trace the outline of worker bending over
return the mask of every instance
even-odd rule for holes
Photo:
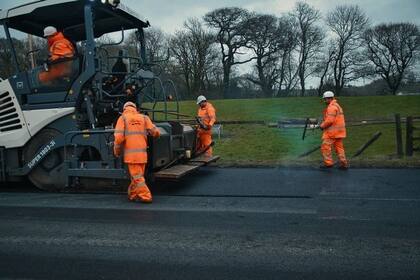
[[[339,160],[339,168],[344,170],[348,169],[348,163],[346,159],[344,147],[343,140],[346,136],[345,119],[343,110],[334,97],[334,93],[330,91],[326,91],[323,95],[323,99],[327,106],[323,113],[323,121],[320,125],[320,129],[323,130],[321,150],[322,156],[323,154],[324,163],[320,168],[329,168],[333,166],[334,162],[332,156],[332,146],[334,146],[337,156]]]
[[[160,130],[153,124],[149,117],[138,112],[136,106],[133,102],[125,102],[123,109],[123,113],[119,118],[116,125],[114,135],[114,154],[116,157],[120,157],[123,147],[124,153],[124,161],[128,166],[128,170],[131,177],[131,183],[128,189],[128,197],[130,201],[138,201],[146,203],[152,203],[152,195],[146,183],[144,176],[147,159],[147,136],[160,137]]]
[[[73,44],[64,36],[62,32],[58,32],[56,28],[52,26],[49,26],[44,29],[44,37],[46,37],[48,41],[49,54],[48,63],[48,70],[39,73],[39,80],[43,83],[49,84],[52,81],[60,77],[66,76],[70,76],[72,67],[72,61],[69,60],[74,57],[76,52]],[[58,61],[63,60],[63,63]]]
[[[212,128],[216,120],[216,111],[212,104],[208,102],[205,96],[201,95],[197,99],[197,105],[199,106],[197,116],[198,114],[199,126],[197,136],[197,152],[199,153],[203,152],[207,156],[212,156],[212,149],[211,145],[212,141]]]

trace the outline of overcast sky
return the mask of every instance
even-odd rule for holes
[[[159,27],[169,34],[182,27],[183,22],[190,17],[201,17],[208,12],[217,8],[231,6],[235,6],[262,13],[268,13],[278,15],[289,12],[295,4],[296,0],[214,0],[208,1],[186,0],[121,0],[121,2],[131,8],[150,21],[151,25],[155,27]],[[420,0],[307,0],[308,3],[314,6],[321,11],[323,15],[339,4],[358,4],[366,13],[373,23],[389,22],[408,21],[413,23],[420,24]],[[2,0],[0,3],[0,9],[5,9],[26,3],[31,1],[21,0]]]
[[[297,0],[210,0],[206,1],[192,0],[121,0],[121,2],[136,12],[143,18],[149,20],[152,26],[160,28],[167,33],[172,33],[177,30],[182,28],[184,21],[190,17],[201,17],[210,11],[218,8],[235,6],[244,8],[255,12],[273,14],[279,16],[292,10]],[[420,25],[420,0],[306,0],[306,2],[320,10],[323,16],[324,16],[337,5],[346,4],[357,4],[363,9],[373,24],[388,22],[410,22]],[[0,0],[0,9],[6,9],[30,2],[32,2],[27,0]],[[249,65],[243,65],[237,69],[241,73],[249,72]],[[315,84],[315,80],[308,80],[309,84]],[[2,30],[0,30],[0,36],[4,36]],[[113,34],[119,38],[119,34]],[[18,35],[15,32],[11,35]],[[367,81],[359,81],[363,83]]]

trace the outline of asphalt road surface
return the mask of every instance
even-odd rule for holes
[[[146,205],[127,202],[125,194],[83,193],[46,193],[34,191],[27,187],[0,186],[0,279],[245,279],[420,279],[420,170],[356,169],[345,172],[337,170],[325,171],[298,169],[253,169],[205,168],[179,183],[154,185],[154,204]]]

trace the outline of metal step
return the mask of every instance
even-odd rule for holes
[[[6,166],[5,149],[4,147],[0,147],[0,182],[2,182],[6,181]]]
[[[220,156],[212,156],[210,157],[203,155],[200,156],[192,159],[188,162],[194,164],[199,163],[203,163],[205,165],[216,161],[220,159]]]
[[[194,171],[204,164],[200,163],[195,163],[197,164],[184,165],[180,164],[158,172],[154,173],[154,178],[157,180],[167,180],[174,181],[178,180],[185,175]]]

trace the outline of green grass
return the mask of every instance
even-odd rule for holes
[[[302,128],[290,128],[284,129],[272,128],[262,125],[239,124],[237,125],[224,125],[222,140],[216,140],[215,154],[222,156],[220,163],[224,165],[318,165],[321,159],[320,152],[315,152],[306,158],[297,159],[299,155],[320,144],[321,132],[317,131],[313,134],[309,131],[306,141],[301,140]],[[298,98],[263,99],[223,100],[210,101],[216,108],[218,121],[260,121],[271,122],[286,118],[320,117],[325,106],[319,98]],[[369,140],[376,131],[382,131],[382,136],[358,158],[351,161],[357,166],[420,166],[420,153],[409,159],[396,159],[395,134],[395,126],[392,124],[380,125],[351,126],[347,128],[348,137],[344,140],[347,156],[351,157],[359,147]],[[373,97],[345,97],[339,98],[339,102],[342,106],[347,120],[380,119],[393,119],[395,113],[400,113],[402,117],[413,115],[420,116],[420,96],[377,96]],[[192,101],[180,102],[180,112],[184,114],[195,115],[198,106]]]
[[[267,121],[276,121],[282,118],[296,118],[317,117],[321,116],[324,105],[320,98],[312,97],[292,97],[288,98],[264,99],[215,100],[209,100],[216,107],[218,120],[227,121],[252,121],[256,120]],[[371,96],[367,97],[341,97],[338,99],[344,110],[347,119],[351,119],[388,118],[393,118],[395,113],[399,113],[403,116],[412,115],[420,115],[420,96]],[[185,101],[180,103],[180,112],[191,115],[195,115],[197,110],[197,106],[194,101]]]
[[[302,133],[302,129],[292,128],[283,129],[271,128],[260,125],[224,125],[224,136],[219,140],[216,138],[215,154],[222,155],[221,165],[319,165],[321,158],[320,152],[317,151],[306,157],[302,158],[298,158],[298,156],[320,144],[321,131],[308,132],[307,137],[303,142],[301,139]],[[420,166],[420,158],[418,155],[410,159],[397,160],[396,156],[395,139],[395,129],[393,125],[368,125],[364,126],[348,127],[348,136],[344,142],[348,159],[366,142],[371,138],[376,131],[382,131],[382,136],[359,157],[352,161],[358,166],[399,166],[403,165]]]

